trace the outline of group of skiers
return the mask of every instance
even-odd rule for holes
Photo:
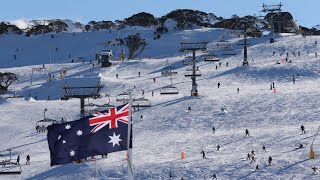
[[[24,164],[29,165],[30,165],[30,155],[27,155],[26,158],[26,163]],[[20,155],[17,156],[17,160],[16,164],[20,165]]]

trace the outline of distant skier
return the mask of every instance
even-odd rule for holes
[[[26,160],[26,165],[30,165],[30,155],[27,155]]]
[[[217,151],[219,151],[220,147],[221,146],[217,145]]]
[[[204,151],[202,150],[201,154],[202,152],[202,158],[205,159],[206,159],[206,156]]]
[[[216,174],[213,174],[212,180],[214,179],[218,179],[217,178]]]
[[[218,81],[218,89],[220,87],[220,83]]]
[[[116,74],[116,78],[118,79],[118,74]]]
[[[221,62],[219,62],[219,67],[221,67]]]
[[[303,144],[300,143],[298,148],[300,149],[304,148]]]
[[[256,165],[255,171],[258,171],[259,169],[259,165]]]
[[[318,169],[316,167],[312,167],[313,173],[314,174],[319,174]]]
[[[262,152],[266,152],[266,148],[263,144],[262,148]]]
[[[293,84],[295,84],[295,76],[293,74]]]
[[[213,125],[212,129],[214,135],[215,133],[215,127]]]
[[[226,67],[228,67],[228,61],[226,64]]]
[[[250,163],[255,162],[256,162],[256,158],[252,155],[251,154],[251,159]]]
[[[62,116],[61,121],[63,124],[64,122],[64,118]]]
[[[273,81],[272,85],[274,89],[275,87],[275,83]]]
[[[190,114],[191,110],[191,107],[188,107],[188,111]]]
[[[16,61],[17,58],[15,54],[14,53],[14,58]]]
[[[20,155],[18,155],[17,158],[17,163],[19,166],[20,162],[19,164],[20,160]]]
[[[317,53],[316,51],[315,56],[317,59]]]
[[[253,149],[251,152],[251,156],[254,156],[255,155],[255,151]]]
[[[239,93],[239,88],[237,88],[237,93]]]
[[[271,56],[274,56],[275,55],[275,51],[273,51],[273,55]]]
[[[268,162],[271,167],[272,160],[272,157],[270,156],[269,155]]]
[[[216,64],[216,71],[218,67]]]
[[[152,92],[152,96],[154,96],[154,91],[152,89],[151,94]]]
[[[247,160],[250,160],[251,158],[251,156],[249,152],[247,155]]]
[[[300,130],[301,128],[301,133],[304,134],[306,134],[304,125],[301,125]]]
[[[154,83],[156,83],[156,78],[153,78]]]
[[[140,77],[140,72],[138,72],[138,76]]]
[[[273,89],[272,84],[271,82],[270,86],[270,90],[272,90]]]
[[[140,119],[139,121],[143,121],[143,114],[142,116],[141,114]]]
[[[249,133],[248,129],[247,128],[245,131],[245,136],[249,136],[248,137],[250,136]]]

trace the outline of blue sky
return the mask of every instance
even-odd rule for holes
[[[86,23],[91,20],[121,20],[134,14],[140,12],[148,12],[158,17],[162,16],[175,9],[189,9],[200,10],[208,13],[210,12],[228,19],[233,14],[241,15],[258,15],[262,8],[262,3],[271,4],[277,4],[280,2],[284,3],[283,11],[287,11],[291,12],[300,25],[311,27],[320,23],[320,19],[316,19],[320,14],[319,10],[320,4],[320,0],[2,0],[0,8],[0,21],[9,21],[21,19],[34,19],[57,18],[70,19]]]

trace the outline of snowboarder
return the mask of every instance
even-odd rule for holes
[[[303,144],[300,143],[298,148],[300,149],[304,147]]]
[[[213,125],[212,129],[214,135],[215,133],[215,127]]]
[[[27,155],[26,160],[26,165],[30,165],[30,155]]]
[[[270,155],[268,161],[269,165],[271,165],[272,161],[272,157]]]
[[[217,145],[217,151],[219,151],[220,147],[221,146]]]
[[[138,72],[139,78],[140,76],[140,72]]]
[[[191,112],[191,107],[188,107],[188,112]]]
[[[250,136],[249,133],[248,129],[247,128],[245,131],[245,136],[249,136],[248,137]]]
[[[301,126],[300,130],[301,128],[301,133],[304,134],[306,134],[305,129],[305,128],[302,124]]]
[[[220,87],[220,83],[218,81],[218,89]]]
[[[266,149],[264,145],[262,147],[262,152],[266,152]]]
[[[314,174],[318,174],[318,169],[316,167],[312,167],[313,173]]]
[[[239,93],[239,88],[237,88],[237,93]]]
[[[116,74],[116,78],[118,79],[118,74]]]
[[[202,149],[202,153],[201,151],[202,155],[202,158],[205,159],[206,158],[205,153]]]
[[[257,164],[255,170],[256,171],[260,170],[259,169],[259,166]]]
[[[17,163],[19,166],[20,162],[19,164],[20,159],[20,155],[18,155],[17,158]]]
[[[218,179],[217,178],[216,174],[213,174],[213,176],[212,180],[214,179]]]

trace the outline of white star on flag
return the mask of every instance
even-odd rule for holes
[[[75,154],[75,151],[73,150],[70,151],[70,155],[72,158]]]
[[[79,130],[75,133],[79,136],[82,136],[83,133],[82,130]]]
[[[63,140],[62,143],[65,144],[66,142],[67,141]]]
[[[71,128],[71,125],[67,124],[65,127],[66,130],[67,128],[67,130]]]
[[[58,138],[59,141],[61,139],[61,135],[59,135]]]
[[[119,146],[120,146],[119,142],[123,140],[120,139],[120,135],[121,134],[117,135],[114,133],[113,132],[113,136],[109,136],[111,140],[107,143],[113,143],[113,147],[117,144]]]

